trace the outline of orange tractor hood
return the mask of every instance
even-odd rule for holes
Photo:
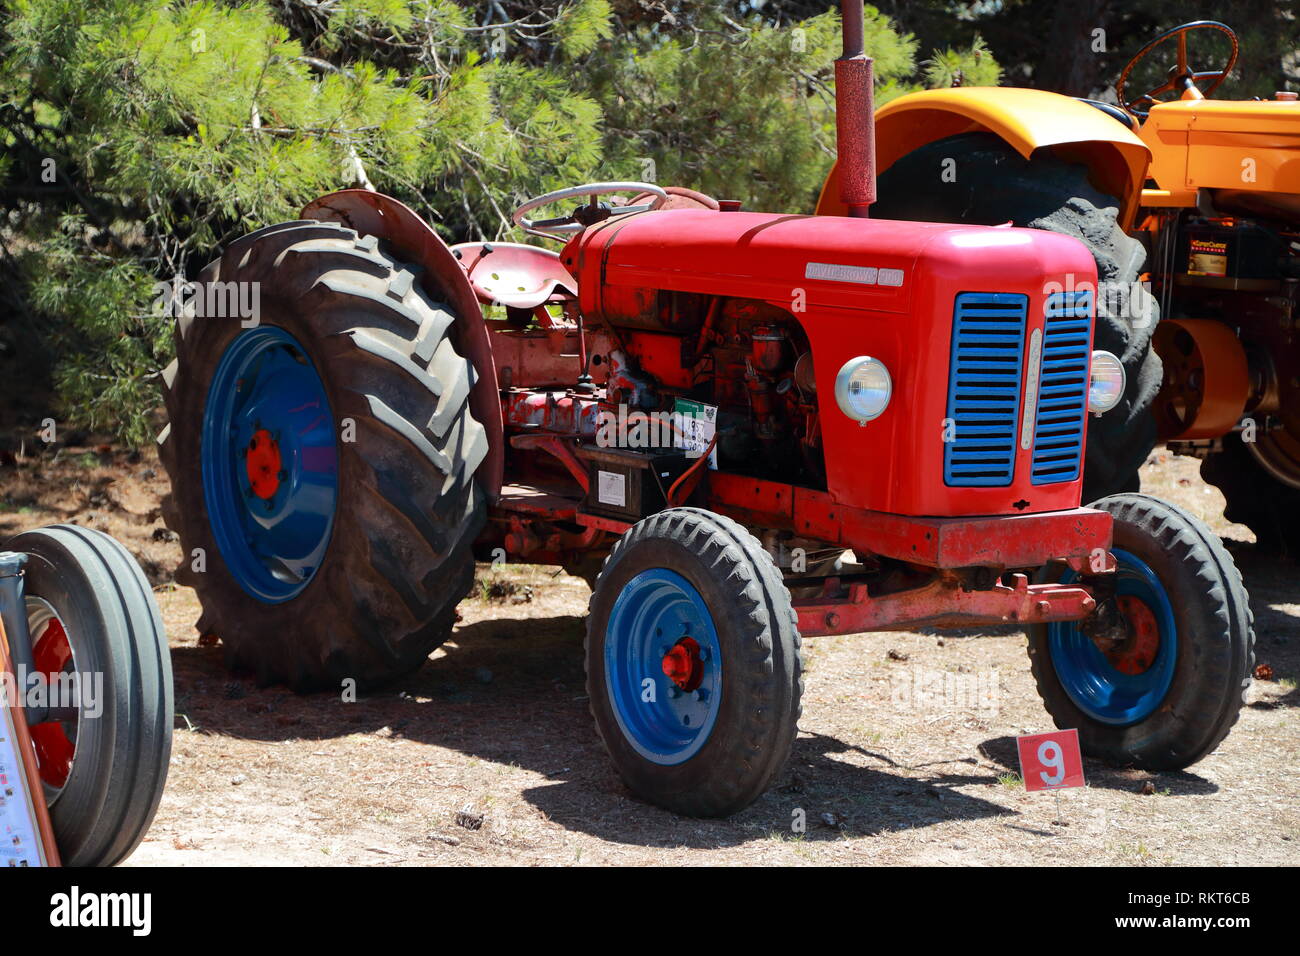
[[[1150,175],[1163,190],[1215,189],[1288,194],[1300,194],[1300,101],[1229,101],[1188,99],[1153,106],[1139,134],[1153,152]]]

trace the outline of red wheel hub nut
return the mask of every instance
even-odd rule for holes
[[[667,651],[662,660],[662,668],[665,675],[684,691],[694,691],[702,681],[703,671],[699,645],[693,638],[683,637]]]
[[[260,429],[252,437],[248,446],[245,460],[247,477],[254,494],[259,498],[271,499],[279,489],[282,464],[278,443],[267,429]]]
[[[1117,601],[1129,625],[1129,638],[1106,655],[1112,667],[1124,674],[1134,675],[1143,673],[1151,667],[1159,653],[1160,641],[1159,626],[1153,612],[1141,599],[1131,595],[1119,595]]]

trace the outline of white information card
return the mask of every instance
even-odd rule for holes
[[[31,746],[20,733],[17,724],[17,716],[11,707],[15,684],[4,645],[0,643],[0,677],[4,677],[4,684],[0,686],[0,867],[27,867],[46,866],[49,862],[42,837],[40,813],[44,811],[44,795],[37,780],[29,782],[28,767],[23,758],[22,746]],[[39,810],[32,799],[42,800]]]

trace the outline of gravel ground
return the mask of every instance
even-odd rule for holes
[[[0,475],[0,529],[9,532],[63,519],[101,527],[125,540],[155,579],[173,650],[178,714],[171,778],[155,823],[130,865],[541,864],[1294,864],[1300,860],[1300,691],[1300,575],[1296,566],[1258,559],[1249,530],[1222,522],[1222,496],[1199,482],[1194,461],[1157,454],[1144,469],[1144,488],[1176,501],[1212,523],[1242,564],[1256,615],[1258,662],[1272,668],[1272,679],[1256,681],[1238,725],[1215,753],[1181,774],[1120,771],[1085,760],[1088,787],[1059,794],[1026,794],[1018,780],[1013,736],[1053,729],[1034,690],[1020,633],[882,633],[809,639],[804,714],[791,765],[776,787],[749,809],[723,822],[683,819],[634,800],[615,776],[594,733],[585,698],[581,653],[587,587],[579,580],[533,565],[479,570],[486,587],[462,605],[463,620],[449,643],[399,688],[348,704],[330,695],[296,696],[281,688],[261,689],[222,668],[220,647],[199,647],[193,625],[199,611],[193,592],[165,583],[179,552],[157,517],[157,499],[166,486],[153,459],[91,446],[4,467]]]

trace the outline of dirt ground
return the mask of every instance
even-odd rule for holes
[[[1144,469],[1144,488],[1192,509],[1224,536],[1245,574],[1256,616],[1257,662],[1270,666],[1273,679],[1255,682],[1238,724],[1218,751],[1184,773],[1119,771],[1085,760],[1088,787],[1055,795],[1025,793],[1017,775],[1014,735],[1053,729],[1036,696],[1020,634],[883,633],[809,639],[804,714],[790,767],[776,787],[749,809],[723,822],[680,818],[632,799],[610,767],[588,716],[582,668],[583,617],[589,592],[583,581],[539,567],[480,568],[482,588],[462,605],[463,620],[449,643],[401,687],[348,704],[330,695],[296,696],[281,688],[262,689],[223,670],[220,647],[199,647],[193,625],[200,611],[193,592],[169,583],[180,552],[157,512],[167,482],[151,452],[132,456],[107,446],[82,445],[32,457],[21,448],[0,458],[0,533],[72,520],[116,534],[137,555],[156,585],[175,661],[177,720],[169,784],[153,828],[129,865],[550,864],[1123,864],[1128,865],[1297,864],[1300,858],[1300,567],[1257,558],[1248,529],[1222,521],[1222,496],[1199,482],[1196,462],[1159,454]]]

